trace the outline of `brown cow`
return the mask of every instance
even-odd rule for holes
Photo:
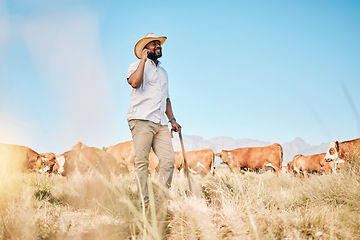
[[[127,165],[123,164],[117,164],[116,160],[113,155],[102,150],[98,148],[92,147],[83,147],[80,151],[76,150],[71,150],[64,153],[58,156],[57,157],[60,163],[60,168],[59,173],[60,173],[66,176],[71,175],[77,173],[83,174],[87,174],[92,172],[96,172],[104,175],[111,178],[119,175],[128,173]]]
[[[342,142],[334,141],[330,143],[329,147],[324,159],[328,162],[333,161],[335,164],[340,163],[343,161],[350,163],[354,165],[360,163],[360,138],[352,140]]]
[[[65,176],[66,175],[72,172],[72,168],[73,169],[76,167],[73,165],[77,160],[81,149],[88,147],[88,146],[79,141],[79,142],[72,147],[71,150],[68,151],[56,156],[57,162],[58,160],[59,168],[58,173]],[[66,171],[65,169],[66,167]]]
[[[189,171],[194,174],[198,174],[202,176],[204,176],[208,174],[214,174],[214,153],[212,149],[202,149],[204,150],[192,151],[187,151],[185,152],[187,163],[188,163]],[[185,168],[184,160],[182,152],[175,152],[175,162],[174,169],[180,170],[184,170]]]
[[[219,153],[214,154],[222,159],[222,163],[227,164],[232,173],[234,169],[237,173],[242,169],[260,170],[266,167],[272,167],[277,173],[281,173],[281,167],[283,159],[283,150],[280,144],[276,143],[268,146],[262,147],[255,147],[239,148],[232,150],[223,150]]]
[[[111,146],[107,148],[103,148],[104,150],[105,151],[113,155],[118,163],[119,164],[126,164],[132,176],[135,176],[135,152],[134,148],[133,141],[128,141],[126,142],[120,143],[113,146]],[[154,175],[158,170],[159,164],[159,160],[151,148],[151,150],[149,156],[149,174]]]
[[[293,161],[289,162],[288,162],[286,166],[286,168],[287,172],[292,173],[294,172],[294,165]]]
[[[55,173],[56,175],[59,171],[59,167],[60,167],[58,162],[54,153],[41,153],[40,155],[43,159],[43,172],[46,172],[50,174]]]
[[[1,168],[8,171],[21,172],[38,172],[36,173],[42,172],[43,166],[42,161],[42,157],[36,152],[28,147],[16,145],[0,143],[0,160]]]
[[[299,154],[295,156],[294,156],[293,160],[290,165],[292,166],[292,171],[300,175],[301,175],[302,172],[305,178],[309,177],[308,176],[307,173],[309,172],[316,173],[314,172],[319,173],[325,171],[326,175],[331,175],[332,170],[332,166],[333,167],[331,163],[325,163],[324,161],[325,153],[320,153],[322,154],[318,154],[306,156]]]
[[[78,170],[82,173],[84,173],[95,170],[100,173],[110,177],[111,176],[118,176],[127,172],[128,172],[127,165],[121,165],[123,166],[118,165],[114,156],[98,148],[92,147],[88,147],[81,149],[78,160],[78,162],[76,165]]]

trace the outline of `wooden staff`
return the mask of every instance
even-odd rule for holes
[[[189,187],[190,193],[192,193],[192,189],[190,177],[189,170],[186,158],[184,146],[182,137],[181,130],[179,133],[179,137],[181,145],[183,157],[184,158],[185,170],[185,174],[187,178]],[[173,137],[173,133],[172,132],[176,130],[171,129],[173,130],[171,130],[171,137]]]

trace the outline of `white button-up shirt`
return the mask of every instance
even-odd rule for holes
[[[136,89],[132,87],[130,98],[130,104],[129,108],[127,112],[127,120],[138,119],[151,121],[155,123],[159,123],[162,125],[167,125],[167,118],[165,113],[166,109],[166,102],[169,97],[168,90],[168,77],[167,73],[164,68],[161,67],[159,61],[157,66],[151,59],[147,59],[145,63],[144,70],[143,81],[140,87]],[[140,60],[131,64],[128,70],[128,79],[132,74],[136,70],[140,62]]]

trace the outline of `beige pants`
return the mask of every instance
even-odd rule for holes
[[[160,167],[159,170],[159,180],[164,186],[169,187],[171,186],[174,168],[175,156],[169,131],[167,125],[162,125],[154,123],[150,121],[142,120],[129,120],[128,122],[132,135],[135,151],[135,171],[137,179],[137,184],[140,197],[142,194],[143,198],[139,200],[144,202],[146,206],[148,203],[148,188],[147,184],[148,178],[149,156],[150,150],[152,147],[159,160]]]

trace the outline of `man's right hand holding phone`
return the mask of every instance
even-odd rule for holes
[[[146,60],[148,56],[148,52],[149,54],[150,50],[146,48],[144,48],[142,52],[141,59],[142,61],[143,59]]]

